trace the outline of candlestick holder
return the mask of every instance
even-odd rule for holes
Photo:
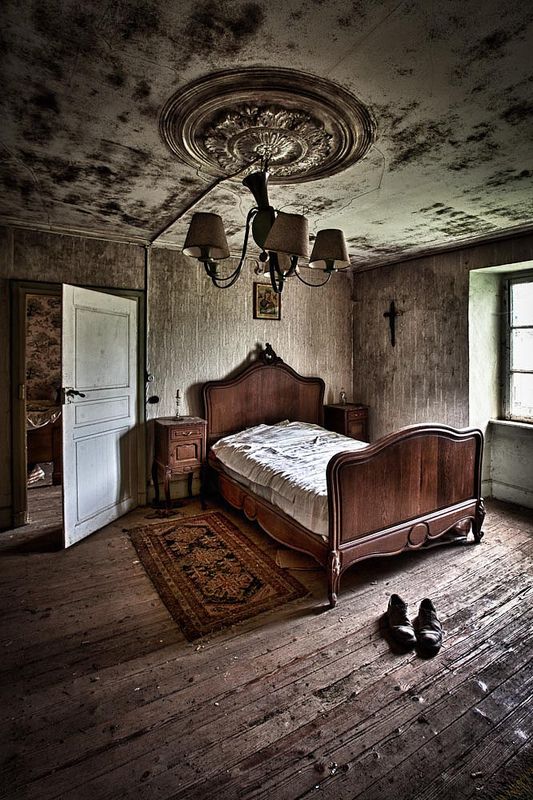
[[[179,420],[183,417],[182,416],[180,412],[181,399],[180,394],[180,390],[178,389],[176,393],[176,410],[175,417],[178,421]]]

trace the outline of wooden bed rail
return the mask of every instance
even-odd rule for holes
[[[484,512],[481,490],[481,473],[483,442],[482,431],[475,429],[457,430],[443,425],[415,425],[390,434],[367,448],[351,453],[340,453],[332,457],[327,467],[330,554],[329,565],[330,600],[334,605],[341,573],[351,564],[363,558],[394,554],[406,549],[416,549],[461,524],[471,523],[475,539],[480,540]]]

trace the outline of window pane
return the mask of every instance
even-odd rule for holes
[[[512,284],[511,291],[512,325],[533,325],[533,280],[526,282],[521,282]]]
[[[513,373],[511,377],[511,405],[510,412],[513,417],[533,418],[533,374]]]
[[[511,368],[519,370],[533,370],[533,329],[514,329],[512,332],[512,345]]]

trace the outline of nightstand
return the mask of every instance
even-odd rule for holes
[[[358,440],[368,441],[368,407],[360,404],[347,403],[345,404],[332,404],[324,406],[324,427],[328,429]]]
[[[188,479],[188,495],[192,498],[192,486],[193,474],[195,470],[203,471],[206,449],[206,430],[207,424],[205,420],[197,417],[184,416],[180,418],[172,417],[158,418],[154,420],[154,458],[152,468],[152,476],[155,492],[155,503],[159,504],[159,476],[162,471],[164,478],[164,489],[167,509],[171,509],[170,486],[170,480],[173,475],[186,475]],[[202,499],[202,474],[200,495]]]

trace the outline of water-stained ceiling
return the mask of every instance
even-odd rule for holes
[[[466,2],[462,0],[289,0],[268,2],[197,0],[108,0],[3,0],[0,45],[3,90],[0,213],[3,221],[147,241],[203,192],[213,177],[173,153],[160,133],[160,115],[170,97],[187,85],[220,70],[278,67],[302,71],[332,82],[355,96],[369,111],[374,123],[373,142],[362,159],[341,172],[309,182],[271,187],[271,203],[287,211],[307,214],[312,232],[327,226],[344,229],[354,266],[391,262],[400,257],[532,227],[533,9],[522,0]],[[232,248],[238,251],[251,195],[237,181],[225,182],[214,189],[195,210],[216,211],[223,216]],[[182,245],[190,213],[164,233],[163,242]]]

